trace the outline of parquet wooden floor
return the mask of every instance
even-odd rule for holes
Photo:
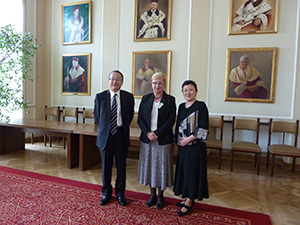
[[[210,198],[203,201],[203,203],[237,209],[268,214],[271,218],[274,225],[293,225],[300,224],[300,171],[293,173],[289,170],[281,168],[279,165],[275,167],[275,172],[274,177],[270,177],[270,171],[266,170],[264,162],[261,166],[261,174],[257,177],[256,170],[253,166],[253,162],[235,161],[234,166],[234,171],[230,173],[230,163],[229,159],[223,159],[222,164],[222,169],[218,170],[218,159],[214,157],[208,156],[208,171]],[[54,147],[44,147],[42,143],[35,143],[34,145],[26,144],[26,149],[18,152],[11,153],[4,155],[0,155],[0,165],[18,169],[40,173],[59,177],[69,179],[97,184],[102,184],[101,175],[101,166],[99,165],[85,171],[81,171],[77,168],[71,169],[67,169],[67,154],[60,144],[54,143]],[[148,187],[141,186],[137,180],[137,173],[138,159],[128,158],[127,163],[127,189],[130,190],[145,193],[149,193]],[[165,196],[176,198],[173,194],[172,189],[165,190]],[[113,181],[115,178],[115,168],[113,171]]]

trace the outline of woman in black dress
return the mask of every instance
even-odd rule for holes
[[[182,85],[182,92],[186,102],[179,105],[175,134],[176,144],[175,143],[174,151],[177,156],[177,162],[175,175],[174,192],[175,195],[181,195],[182,198],[186,199],[176,205],[183,208],[178,213],[179,217],[188,214],[191,210],[195,199],[202,200],[209,197],[207,177],[207,156],[206,141],[208,134],[209,121],[208,110],[204,102],[196,100],[197,90],[197,86],[195,82],[187,79]]]

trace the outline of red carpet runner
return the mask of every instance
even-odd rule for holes
[[[120,206],[115,198],[112,199],[110,204],[100,207],[99,202],[102,196],[99,185],[96,185],[64,179],[9,168],[0,166],[0,224],[77,224],[148,224],[204,224],[220,224],[224,225],[229,224],[243,225],[258,224],[267,225],[271,224],[270,217],[266,215],[196,203],[193,209],[193,213],[183,217],[178,217],[177,213],[180,208],[175,206],[178,201],[177,199],[165,198],[166,207],[161,210],[157,210],[154,206],[149,208],[145,207],[145,202],[150,195],[126,191],[126,197],[128,201],[128,206],[124,207]]]

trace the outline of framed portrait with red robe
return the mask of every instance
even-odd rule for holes
[[[90,95],[90,84],[91,80],[90,73],[90,53],[84,53],[80,54],[63,54],[62,57],[62,94],[65,95]]]
[[[229,35],[240,34],[246,34],[269,33],[277,33],[278,21],[279,0],[230,0],[228,32]]]
[[[226,68],[225,91],[225,101],[248,102],[275,103],[275,87],[276,75],[277,57],[278,47],[268,47],[266,48],[231,48],[227,49],[227,63]]]

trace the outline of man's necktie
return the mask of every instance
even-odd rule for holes
[[[117,105],[116,98],[117,94],[115,94],[113,98],[111,113],[111,123],[110,132],[113,136],[116,133],[117,129]]]

